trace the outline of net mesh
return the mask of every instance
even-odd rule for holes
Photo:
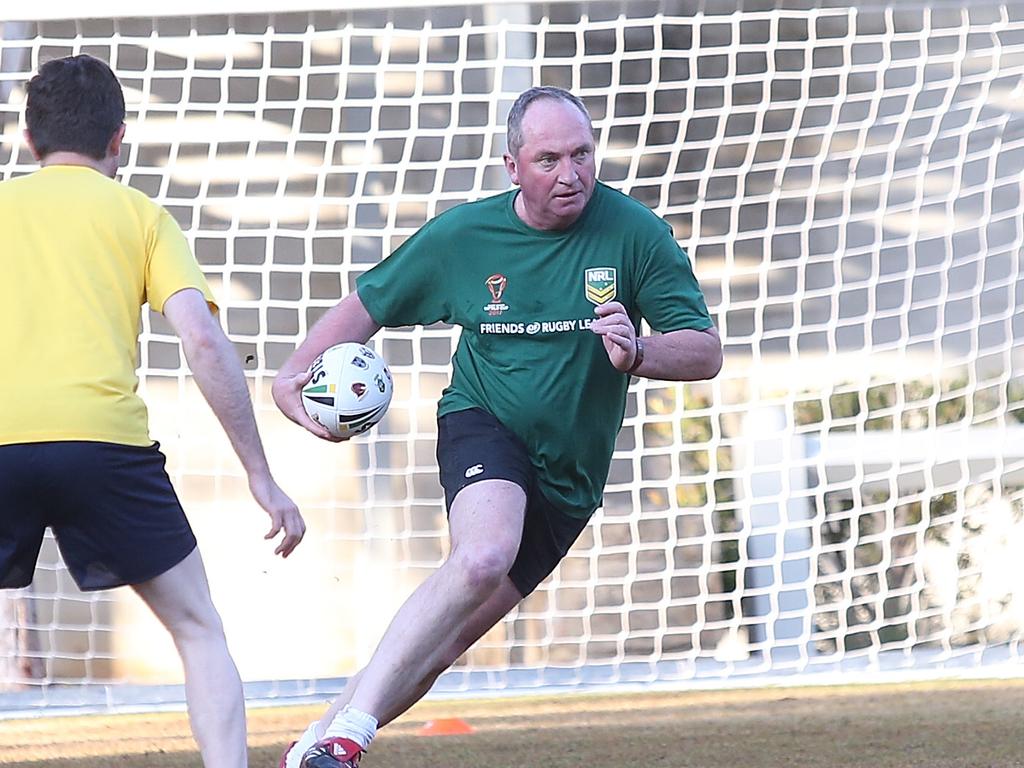
[[[639,380],[633,384],[602,508],[556,573],[440,680],[437,691],[768,678],[819,672],[959,671],[1019,658],[1024,584],[1015,560],[1024,536],[1024,423],[1022,243],[1024,239],[1024,10],[1018,3],[967,3],[762,4],[740,12],[712,3],[553,3],[511,6],[6,23],[0,43],[0,172],[6,179],[34,169],[18,129],[25,80],[47,58],[86,51],[110,61],[125,87],[129,113],[123,180],[166,206],[183,227],[221,303],[226,328],[246,366],[272,466],[307,514],[310,534],[290,561],[274,562],[236,460],[191,383],[177,344],[159,315],[144,316],[139,366],[153,427],[198,537],[243,677],[266,681],[268,695],[298,695],[363,664],[397,605],[447,554],[445,516],[434,458],[434,409],[458,335],[444,326],[384,330],[374,341],[396,374],[396,396],[383,424],[347,446],[319,444],[276,414],[267,392],[274,372],[319,316],[420,225],[453,205],[509,188],[502,162],[505,115],[517,93],[533,84],[560,85],[580,94],[595,119],[600,178],[647,204],[667,220],[693,261],[726,348],[725,371],[713,382],[686,384]],[[6,596],[8,701],[54,702],[59,695],[115,697],[113,682],[173,683],[180,675],[170,642],[129,592],[78,593],[48,540],[33,587]],[[294,632],[314,615],[328,642]]]

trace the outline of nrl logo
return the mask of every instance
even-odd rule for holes
[[[585,296],[587,300],[596,305],[601,305],[613,300],[616,296],[617,291],[616,280],[616,269],[608,267],[599,267],[585,269]]]
[[[509,309],[508,305],[501,301],[502,296],[507,286],[507,278],[501,274],[497,273],[492,275],[485,280],[485,284],[491,296],[492,301],[483,307],[489,315],[496,316]]]

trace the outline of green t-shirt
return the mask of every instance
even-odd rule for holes
[[[388,327],[446,322],[464,329],[453,359],[453,379],[440,400],[438,415],[476,407],[492,414],[526,443],[544,496],[572,516],[589,517],[601,501],[617,433],[622,423],[629,376],[612,367],[600,337],[589,330],[595,306],[615,299],[624,305],[636,327],[642,315],[655,330],[706,329],[712,325],[703,296],[688,260],[672,236],[669,225],[640,203],[600,183],[580,218],[567,230],[546,231],[530,228],[513,212],[514,190],[448,210],[428,222],[389,257],[357,279],[358,296],[375,322]]]

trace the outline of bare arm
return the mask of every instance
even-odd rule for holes
[[[284,415],[317,436],[329,441],[339,441],[325,429],[308,417],[301,403],[301,389],[309,380],[309,366],[323,351],[334,345],[345,342],[354,342],[365,344],[381,327],[371,317],[360,300],[357,292],[353,291],[322,316],[310,331],[306,338],[281,367],[273,383],[272,392],[275,402]]]
[[[656,379],[676,381],[696,381],[714,378],[722,368],[723,356],[719,333],[712,327],[705,330],[680,330],[658,335],[642,337],[644,348],[644,360],[632,375]]]
[[[271,518],[272,526],[266,538],[272,538],[283,529],[285,534],[274,553],[287,556],[301,540],[305,531],[305,525],[297,506],[278,486],[271,475],[256,423],[245,377],[235,351],[200,291],[190,288],[174,293],[164,304],[163,313],[180,338],[185,355],[197,385],[221,424],[247,475],[250,489],[255,499]]]
[[[622,305],[616,301],[595,308],[595,312],[600,318],[591,325],[591,330],[601,336],[610,361],[617,370],[648,378],[678,381],[694,381],[714,378],[721,369],[723,358],[720,337],[714,327],[704,330],[685,329],[641,338],[644,349],[643,360],[635,370],[630,371],[636,360],[636,331]]]

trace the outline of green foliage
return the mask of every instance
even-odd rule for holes
[[[1024,378],[1017,378],[1009,380],[1006,385],[1007,401],[1007,415],[1009,419],[1017,423],[1024,424]]]
[[[808,399],[806,400],[798,400],[794,405],[794,422],[796,426],[807,426],[821,423],[824,419],[824,413],[821,401],[817,399]]]
[[[963,520],[964,491],[935,492],[930,498],[917,496],[904,485],[928,484],[909,468],[895,483],[891,477],[862,477],[841,483],[835,476],[809,500],[823,518],[816,533],[826,549],[812,566],[816,571],[814,624],[819,634],[815,641],[822,653],[906,644],[912,634],[928,636],[943,628],[924,626],[930,619],[912,618],[918,601],[925,605],[929,596],[918,556],[927,544],[949,546],[979,534],[982,516]],[[964,369],[943,377],[930,375],[904,382],[843,383],[824,391],[802,390],[792,401],[792,428],[807,435],[855,431],[891,433],[895,430],[927,430],[966,423],[982,424],[1005,417],[1010,423],[1024,423],[1024,377],[978,385]],[[686,412],[677,427],[689,444],[677,454],[682,475],[711,475],[708,483],[682,483],[676,486],[677,502],[690,506],[712,505],[711,515],[703,518],[714,534],[737,537],[714,540],[709,553],[713,569],[706,586],[710,594],[728,594],[741,587],[745,572],[738,565],[745,538],[740,489],[730,477],[715,476],[715,470],[733,470],[741,465],[733,444],[743,445],[740,388],[730,395],[725,413],[715,418],[705,395],[686,399]],[[970,602],[975,589],[970,576],[980,565],[964,551],[952,555],[961,570],[957,600]],[[715,616],[732,612],[729,601],[715,601]],[[717,435],[727,439],[712,451],[704,447]],[[818,488],[817,470],[807,468],[809,485]],[[1003,496],[1014,496],[1020,490],[1002,487]],[[964,632],[956,642],[966,642],[970,632]]]
[[[870,387],[867,391],[866,398],[869,412],[874,412],[893,407],[897,404],[897,392],[896,385],[892,383],[884,384]]]
[[[965,418],[967,410],[967,401],[966,397],[961,395],[942,400],[938,403],[936,410],[936,425],[941,426],[958,423]]]
[[[833,394],[829,399],[829,407],[830,413],[833,418],[851,418],[860,414],[861,410],[860,396],[858,392],[845,392]]]
[[[1024,377],[971,390],[970,379],[964,374],[936,382],[932,377],[907,381],[900,384],[888,382],[871,385],[863,390],[853,390],[846,384],[830,393],[800,393],[793,404],[793,425],[797,428],[815,427],[833,420],[863,420],[862,427],[865,431],[890,431],[897,427],[906,430],[921,430],[961,423],[968,418],[977,423],[998,417],[1005,406],[1006,418],[1012,423],[1024,423]],[[849,425],[829,425],[829,431],[849,431]]]

